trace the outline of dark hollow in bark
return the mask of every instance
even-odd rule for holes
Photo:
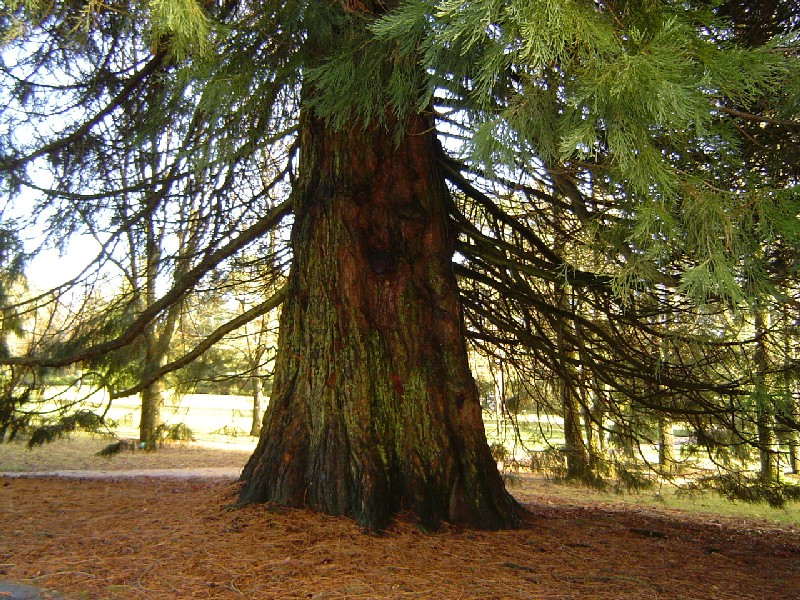
[[[385,128],[334,130],[307,113],[301,119],[301,173],[294,192],[295,220],[292,235],[294,259],[282,315],[274,385],[259,442],[242,475],[241,502],[270,502],[351,517],[372,531],[384,528],[398,511],[412,511],[426,528],[447,521],[482,528],[505,528],[517,525],[517,506],[505,489],[486,442],[477,391],[468,366],[459,293],[451,264],[453,243],[447,222],[448,192],[436,163],[436,139],[427,116],[412,117],[400,142]]]

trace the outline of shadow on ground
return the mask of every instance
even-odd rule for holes
[[[62,597],[53,592],[26,585],[22,585],[9,582],[0,581],[0,598],[7,598],[13,600],[57,600]]]

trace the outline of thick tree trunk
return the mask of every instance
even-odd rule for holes
[[[468,366],[460,302],[451,263],[453,243],[447,225],[448,193],[435,161],[436,140],[428,117],[412,117],[401,140],[382,128],[333,130],[307,112],[300,121],[301,174],[294,191],[295,221],[292,234],[294,260],[282,313],[274,385],[258,445],[242,474],[241,502],[269,502],[349,516],[373,531],[383,528],[397,511],[411,511],[427,527],[444,520],[482,528],[502,528],[516,525],[516,506],[504,486],[486,442],[477,390]]]

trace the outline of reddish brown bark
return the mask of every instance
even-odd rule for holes
[[[242,501],[267,501],[351,516],[370,529],[382,529],[396,511],[411,510],[428,526],[443,520],[485,528],[510,527],[516,523],[514,502],[506,492],[486,443],[477,391],[468,366],[459,296],[451,265],[452,247],[446,212],[448,193],[436,164],[436,142],[428,117],[413,117],[399,143],[393,133],[383,128],[334,130],[307,114],[301,122],[301,179],[295,189],[294,262],[282,315],[275,383],[259,443],[243,474]]]

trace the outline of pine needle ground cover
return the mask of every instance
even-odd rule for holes
[[[800,585],[800,538],[792,527],[718,517],[700,516],[593,501],[565,500],[548,492],[548,486],[526,478],[512,490],[530,512],[523,530],[483,532],[452,528],[426,533],[401,516],[383,535],[367,534],[351,520],[298,510],[274,509],[260,504],[233,509],[239,485],[228,480],[4,478],[0,482],[0,578],[56,590],[68,598],[381,598],[448,598],[512,599],[533,598],[796,599]]]

